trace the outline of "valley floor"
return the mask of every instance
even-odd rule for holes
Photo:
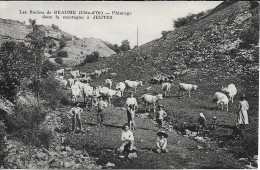
[[[243,168],[243,164],[238,160],[225,148],[218,147],[216,143],[212,141],[206,144],[200,143],[192,139],[179,135],[175,130],[171,131],[167,131],[168,135],[168,147],[170,151],[169,153],[158,154],[153,151],[156,147],[156,134],[159,130],[156,123],[155,125],[150,119],[141,119],[136,116],[136,123],[137,129],[133,131],[135,139],[135,145],[137,148],[137,158],[128,159],[127,157],[123,158],[119,158],[120,155],[114,151],[121,145],[121,126],[127,122],[126,111],[118,107],[110,107],[106,109],[105,122],[104,120],[105,127],[100,127],[96,126],[96,118],[97,114],[96,110],[92,110],[89,112],[85,111],[82,116],[83,128],[85,129],[85,133],[71,134],[67,134],[67,139],[72,147],[84,149],[91,155],[99,158],[97,163],[103,166],[108,162],[115,163],[115,168],[124,169],[146,169],[148,168],[159,169],[202,168],[208,168],[212,169],[217,168]],[[202,146],[204,149],[198,149],[198,146]]]

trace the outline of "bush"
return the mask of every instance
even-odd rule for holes
[[[41,74],[43,78],[48,78],[46,77],[50,76],[50,73],[55,70],[57,70],[57,66],[54,64],[48,59],[47,59],[45,60],[44,60],[42,68],[42,70]]]
[[[62,35],[60,41],[59,42],[60,48],[59,46],[60,49],[64,48],[67,44],[67,41],[69,41],[73,39],[71,37],[67,37],[64,35]]]
[[[27,62],[30,61],[34,61],[34,59],[30,53],[28,53],[28,49],[25,45],[24,43],[8,42],[6,42],[1,45],[0,54],[0,94],[4,97],[12,102],[14,102],[16,98],[16,94],[18,93],[21,83],[22,78],[27,77],[31,78],[33,68],[33,63],[35,62]]]
[[[63,59],[59,57],[57,57],[57,59],[56,57],[54,61],[59,64],[63,64]]]
[[[189,24],[193,22],[194,21],[196,21],[205,14],[205,12],[201,12],[197,14],[188,14],[187,16],[179,18],[178,19],[173,21],[173,27],[178,28]]]
[[[6,155],[5,151],[6,147],[6,143],[5,141],[6,135],[7,135],[5,130],[6,128],[3,122],[1,120],[0,122],[0,166],[3,166],[4,162],[4,159]]]
[[[47,45],[48,48],[52,48],[56,46],[56,44],[54,40],[50,40]]]
[[[39,94],[41,98],[45,100],[48,106],[49,106],[54,109],[57,105],[59,100],[61,97],[63,93],[63,92],[59,84],[54,78],[54,77],[51,76],[45,79],[41,79],[40,83],[41,89]]]
[[[45,119],[45,117],[47,113],[42,110],[38,108],[33,107],[23,108],[21,107],[16,110],[15,114],[11,115],[7,115],[6,123],[7,129],[8,132],[14,137],[27,144],[30,144],[39,147],[43,146],[47,148],[51,145],[50,144],[54,137],[53,133],[50,130],[46,129],[40,129],[39,126]]]
[[[81,66],[85,65],[86,63],[90,63],[97,62],[99,58],[99,53],[98,52],[94,52],[89,55],[86,55],[85,59],[84,60],[81,64]]]
[[[57,57],[63,58],[67,58],[68,56],[68,52],[66,51],[60,51],[57,53]]]
[[[53,23],[51,27],[56,30],[59,30],[59,28],[56,24],[55,26]]]
[[[250,43],[251,44],[257,45],[259,41],[259,22],[258,18],[253,18],[252,21],[251,26],[245,30],[243,30],[240,36],[240,37],[243,42],[241,44],[240,42],[240,47],[243,48],[249,48],[251,47]]]
[[[61,97],[60,102],[62,104],[68,106],[70,103],[69,97],[66,95],[65,95]]]
[[[172,31],[162,31],[161,34],[162,34],[162,38],[165,39],[166,39],[166,36]]]

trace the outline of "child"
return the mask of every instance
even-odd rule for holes
[[[216,116],[214,116],[212,122],[212,129],[215,130],[218,128],[218,124]]]
[[[168,136],[165,131],[161,131],[156,134],[160,137],[158,138],[157,139],[157,148],[156,152],[159,153],[164,152],[162,153],[167,153],[169,152],[167,148],[166,149],[167,143],[167,138]]]
[[[106,102],[102,100],[102,96],[99,97],[98,106],[97,108],[98,112],[97,118],[98,126],[99,126],[103,127],[104,115],[104,110],[106,106],[107,108],[107,103]]]
[[[118,147],[118,152],[122,153],[124,150],[126,146],[130,151],[131,153],[133,149],[134,139],[134,137],[132,132],[129,127],[128,123],[127,123],[121,128],[123,128],[122,135],[121,134],[121,139],[123,142],[123,143],[120,147],[119,149]]]
[[[162,128],[164,124],[164,117],[168,116],[167,115],[167,113],[163,110],[162,109],[163,106],[161,105],[157,106],[159,107],[159,111],[157,113],[157,121],[159,125],[159,128]]]
[[[205,133],[204,132],[206,128],[206,119],[203,113],[199,113],[200,118],[199,116],[198,120],[198,124],[197,133],[198,134],[202,133],[204,137],[205,135]]]

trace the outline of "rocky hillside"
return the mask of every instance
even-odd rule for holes
[[[95,38],[88,38],[80,39],[61,30],[55,25],[50,26],[46,26],[40,25],[41,29],[45,32],[46,42],[47,48],[46,46],[45,55],[48,57],[53,57],[60,51],[66,51],[69,57],[63,58],[64,64],[73,65],[79,64],[83,60],[86,55],[90,54],[95,51],[99,51],[100,57],[108,57],[116,53],[107,46],[103,41]],[[17,21],[6,19],[0,19],[0,44],[8,40],[12,40],[25,42],[27,41],[26,36],[32,30],[31,26],[25,24],[25,23]],[[60,41],[64,41],[63,47],[60,46]],[[54,61],[54,57],[49,60]]]
[[[188,121],[186,120],[196,121],[194,114],[200,111],[207,113],[209,117],[216,115],[224,119],[222,121],[229,125],[235,124],[237,108],[237,103],[231,105],[231,112],[220,115],[216,111],[216,104],[211,101],[215,92],[221,91],[221,85],[226,86],[231,83],[235,84],[238,90],[235,101],[238,102],[240,95],[244,93],[248,98],[250,105],[250,124],[246,130],[245,135],[245,139],[241,145],[242,150],[240,156],[255,153],[258,146],[258,120],[259,104],[258,100],[259,92],[259,46],[258,42],[259,36],[259,6],[258,2],[250,2],[241,1],[233,3],[222,4],[198,20],[187,25],[177,28],[173,31],[169,31],[167,35],[159,39],[154,40],[127,52],[118,54],[108,59],[101,60],[95,64],[88,64],[78,69],[90,72],[102,68],[112,67],[114,72],[119,74],[113,79],[114,83],[126,80],[143,80],[145,84],[143,88],[150,86],[155,89],[154,93],[161,93],[160,87],[149,83],[150,77],[159,74],[177,75],[173,85],[172,94],[176,97],[178,90],[178,82],[190,83],[198,85],[199,89],[194,95],[191,100],[185,102],[192,104],[189,109],[178,107],[179,100],[169,99],[169,103],[164,102],[165,109],[172,113],[172,118],[178,122]],[[101,85],[108,76],[104,76],[97,80]],[[145,92],[140,88],[141,92],[136,94],[139,96]]]
[[[258,25],[259,12],[257,4],[250,2],[238,2],[236,3],[232,3],[222,4],[211,12],[201,19],[188,25],[178,28],[173,31],[169,31],[166,36],[147,43],[141,46],[128,51],[128,52],[119,54],[109,60],[104,60],[96,65],[86,65],[90,69],[96,69],[100,66],[105,67],[112,67],[123,75],[133,75],[128,73],[132,72],[136,73],[136,71],[153,76],[161,72],[168,74],[179,74],[177,73],[189,69],[198,69],[202,68],[209,71],[214,68],[218,71],[228,71],[228,74],[238,74],[240,75],[247,71],[258,72],[258,48],[257,44],[247,44],[241,38],[254,24]],[[134,74],[134,77],[139,78],[144,78],[147,76],[140,76],[140,74]],[[222,63],[222,66],[218,67],[216,65]],[[127,69],[120,70],[123,67]],[[215,66],[210,67],[215,64]]]

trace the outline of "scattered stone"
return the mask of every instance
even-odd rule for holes
[[[82,161],[82,159],[80,158],[76,158],[75,161],[77,164],[81,163]]]
[[[92,169],[96,166],[93,164],[88,164],[86,167],[86,169]],[[105,164],[105,166],[106,166],[106,165]]]
[[[108,162],[105,166],[107,168],[111,167],[115,167],[115,164],[113,163]]]
[[[136,158],[137,156],[136,152],[132,153],[129,153],[128,156],[129,159]]]
[[[204,150],[205,148],[199,145],[197,146],[198,150]]]
[[[64,162],[64,166],[65,168],[69,168],[70,167],[70,163],[68,162]]]
[[[245,166],[249,169],[256,169],[258,168],[251,165],[247,165]]]
[[[54,170],[54,168],[61,169],[62,167],[58,161],[54,159],[50,161],[49,164],[49,168],[53,168]]]
[[[66,146],[65,149],[66,151],[71,152],[71,148],[68,146]]]

